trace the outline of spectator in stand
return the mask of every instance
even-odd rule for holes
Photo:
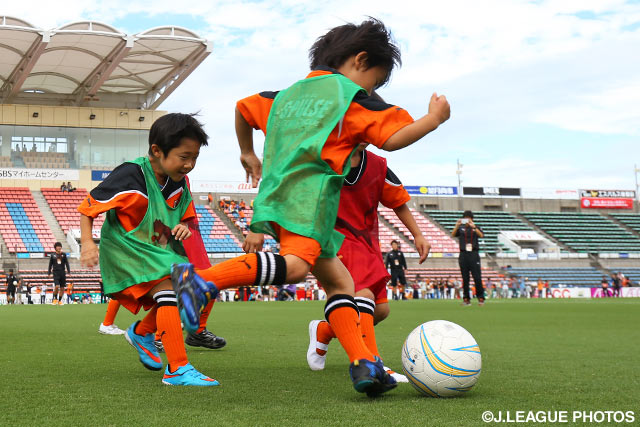
[[[209,192],[207,196],[208,204],[210,206],[212,206],[213,200],[213,196],[211,192]]]
[[[390,269],[391,281],[394,291],[394,295],[393,299],[399,299],[399,294],[405,295],[402,290],[397,294],[397,289],[398,279],[402,286],[406,286],[407,283],[405,275],[405,271],[407,268],[406,260],[401,250],[400,250],[398,241],[394,240],[391,242],[392,250],[387,253],[386,262],[386,268]]]
[[[446,282],[446,291],[445,297],[448,299],[453,299],[453,283],[454,279],[451,277],[450,276]]]
[[[67,184],[67,190],[68,192],[72,192],[76,190],[76,188],[72,186],[71,182],[69,181]]]
[[[545,288],[546,298],[553,298],[551,291],[549,280],[546,280],[544,286]]]
[[[66,287],[67,303],[67,304],[71,304],[73,301],[73,283],[71,282],[69,282]]]
[[[540,277],[537,282],[537,290],[538,294],[537,295],[538,298],[543,298],[543,295],[544,283]]]
[[[470,283],[470,273],[473,277],[479,306],[484,304],[485,298],[481,275],[481,266],[479,252],[479,238],[485,237],[481,227],[476,226],[473,220],[474,216],[472,212],[468,210],[463,212],[463,217],[457,221],[451,235],[459,238],[459,242],[460,254],[458,259],[463,282],[463,306],[470,306],[470,295],[469,291]]]
[[[46,302],[46,297],[47,287],[46,283],[43,283],[40,290],[40,304],[44,305]]]
[[[462,297],[462,292],[461,294],[462,286],[462,282],[458,279],[456,278],[454,285],[455,291],[455,299],[461,299]]]
[[[609,286],[609,278],[608,280],[607,276],[603,276],[601,282],[602,294],[602,298],[611,296],[609,294],[608,288]]]
[[[17,299],[16,297],[17,304],[24,304],[23,297],[24,293],[25,295],[25,291],[23,288],[23,282],[22,278],[18,277],[17,276],[16,289],[16,293]]]
[[[615,297],[620,297],[621,281],[620,276],[619,278],[619,273],[613,273],[611,283],[612,281],[613,295]]]
[[[528,278],[525,278],[526,286],[526,297],[529,298],[533,298],[533,288]]]
[[[501,298],[503,298],[505,299],[509,297],[509,279],[505,277],[502,282]]]
[[[412,285],[413,293],[412,298],[414,299],[418,299],[420,298],[419,294],[420,284],[419,285],[420,279],[421,279],[419,274],[418,274],[415,279],[414,283]]]
[[[18,282],[17,278],[14,274],[14,270],[10,268],[7,278],[7,286],[6,290],[7,300],[7,304],[15,304],[16,294],[16,290]]]
[[[30,283],[26,283],[24,286],[26,287],[26,291],[27,303],[29,304],[33,304],[32,297],[31,299],[32,293],[32,286]]]
[[[520,298],[524,298],[527,296],[526,293],[526,278],[525,278],[521,276],[518,280],[519,280],[519,296]]]
[[[66,192],[68,189],[67,184],[63,182],[60,187],[61,192]]]

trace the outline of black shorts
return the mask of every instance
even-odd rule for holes
[[[393,287],[397,286],[398,279],[401,285],[406,285],[407,283],[405,276],[404,270],[402,269],[391,269],[391,282]]]
[[[13,291],[7,290],[6,293],[7,297],[11,296],[11,297],[15,298],[15,290]]]
[[[64,276],[53,276],[54,286],[59,287],[59,286],[62,287],[66,286],[66,277]]]

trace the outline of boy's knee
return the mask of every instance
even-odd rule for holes
[[[304,281],[306,277],[310,270],[310,265],[305,261],[298,257],[294,255],[285,255],[286,267],[287,268],[286,275],[286,282],[291,284],[298,283]]]
[[[374,325],[375,325],[381,322],[387,318],[390,312],[388,304],[379,304],[375,306],[374,315]]]

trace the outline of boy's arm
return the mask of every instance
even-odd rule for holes
[[[70,268],[69,261],[68,263],[68,258],[69,257],[65,256],[65,261],[67,272],[70,274],[71,273]]]
[[[420,257],[419,264],[422,264],[428,256],[430,249],[430,245],[422,234],[410,210],[406,204],[404,204],[399,207],[394,209],[394,211],[398,217],[411,233],[414,238],[415,245]]]
[[[261,162],[254,152],[253,141],[253,128],[246,120],[238,108],[235,109],[235,124],[236,134],[241,152],[240,160],[246,172],[246,178],[248,183],[251,178],[252,187],[257,188],[262,172],[262,166]]]
[[[95,266],[98,262],[99,251],[97,246],[93,240],[92,233],[93,224],[94,218],[81,214],[80,222],[81,238],[81,263],[89,268]]]
[[[50,260],[49,262],[48,271],[48,275],[51,275],[51,272],[53,264],[53,259],[50,255],[49,260]]]
[[[395,151],[407,147],[434,130],[441,124],[450,118],[450,106],[444,95],[438,96],[435,92],[431,98],[429,105],[429,110],[428,114],[412,123],[405,126],[396,132],[383,144],[381,148],[386,151]]]

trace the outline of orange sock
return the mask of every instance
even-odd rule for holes
[[[370,351],[376,356],[380,357],[375,336],[374,323],[374,317],[375,303],[373,300],[363,297],[354,297],[360,314],[360,325],[361,327],[363,340]]]
[[[105,317],[103,322],[102,322],[104,326],[109,326],[113,324],[116,316],[120,307],[120,303],[116,300],[115,299],[111,299],[108,304],[108,305]]]
[[[188,362],[181,325],[181,323],[178,309],[176,305],[163,305],[158,307],[157,321],[158,329],[165,351],[169,365],[169,370],[173,372],[180,367],[186,365]]]
[[[219,290],[242,286],[252,286],[271,285],[278,286],[284,283],[286,276],[286,264],[284,257],[268,252],[258,252],[244,255],[228,260],[206,269],[196,269],[196,273],[206,280],[214,283]]]
[[[325,315],[333,331],[345,350],[351,362],[358,359],[363,359],[374,360],[374,356],[364,343],[360,326],[358,310],[354,300],[352,296],[341,294],[337,294],[328,299],[325,308]]]
[[[327,321],[322,321],[318,324],[317,333],[317,337],[318,341],[324,344],[329,344],[332,339],[336,337],[335,333]],[[317,353],[322,356],[326,354],[326,350],[321,350],[323,349],[316,348]]]
[[[147,314],[137,325],[134,330],[134,333],[141,335],[145,335],[156,332],[157,327],[156,324],[157,309],[157,305],[150,310]]]
[[[213,307],[215,300],[211,300],[204,309],[201,314],[200,319],[200,325],[196,333],[200,333],[203,332],[206,327],[208,319],[209,316]]]

